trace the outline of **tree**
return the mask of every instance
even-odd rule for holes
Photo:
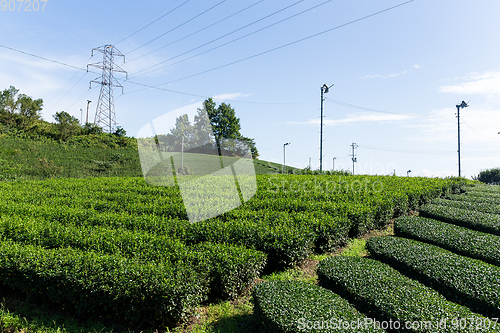
[[[86,124],[82,127],[82,131],[84,135],[95,134],[99,134],[103,133],[103,129],[95,124],[93,123],[84,123]]]
[[[10,126],[14,126],[16,125],[21,129],[26,129],[36,121],[41,119],[41,112],[43,105],[43,99],[34,99],[24,94],[18,94],[20,89],[16,89],[13,85],[8,88],[10,89],[6,89],[0,93],[0,122],[4,123]]]
[[[488,184],[500,184],[500,169],[498,168],[492,168],[494,169],[481,170],[477,178],[480,182]]]
[[[119,137],[123,137],[126,136],[126,131],[121,126],[117,126],[117,127],[114,133],[113,134]]]
[[[240,132],[241,127],[240,123],[240,119],[236,117],[234,108],[232,108],[230,104],[222,103],[216,109],[216,103],[210,98],[203,102],[203,109],[208,114],[216,144],[220,154],[221,143],[223,139],[237,139],[245,142],[249,144],[253,159],[259,156],[254,140],[243,136]]]
[[[58,112],[53,116],[56,121],[56,127],[58,128],[60,139],[64,141],[69,137],[76,134],[82,130],[79,124],[79,120],[71,115],[64,111],[60,111],[62,112]]]

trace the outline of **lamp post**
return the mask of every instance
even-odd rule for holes
[[[322,171],[322,165],[323,155],[322,151],[323,147],[323,107],[324,97],[324,93],[328,93],[330,88],[334,85],[332,84],[330,87],[325,84],[321,87],[321,110],[320,123],[321,121],[320,128],[320,171]]]
[[[457,120],[458,126],[458,176],[461,177],[461,167],[460,148],[460,108],[464,108],[470,106],[465,101],[461,101],[463,102],[459,105],[456,105],[457,109],[457,116],[458,122]]]
[[[408,170],[407,173],[407,177],[409,177],[409,175],[411,172],[411,170]]]
[[[336,159],[336,157],[333,157],[332,171],[335,171],[334,164],[334,163]]]
[[[285,147],[291,143],[288,142],[286,143],[284,143],[283,148],[284,161],[283,164],[283,172],[285,175],[286,171],[286,163],[285,165],[286,160],[285,158],[286,156],[285,151]]]
[[[88,122],[88,118],[89,106],[91,102],[90,100],[87,100],[87,106],[86,121],[86,125]]]

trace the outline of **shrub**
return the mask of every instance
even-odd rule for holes
[[[480,182],[490,184],[495,184],[500,183],[500,168],[492,168],[494,169],[481,170],[477,178]]]
[[[394,231],[396,236],[409,238],[436,245],[456,253],[473,258],[479,259],[500,267],[500,237],[490,234],[472,230],[444,222],[426,218],[413,216],[408,217],[401,217],[395,220],[394,227]]]
[[[13,287],[34,298],[62,305],[62,308],[71,309],[82,315],[93,315],[120,318],[126,322],[138,325],[150,325],[155,322],[170,326],[176,325],[179,321],[187,318],[192,308],[204,300],[207,290],[206,276],[199,273],[186,264],[178,263],[174,265],[164,264],[143,264],[118,256],[98,254],[93,252],[81,251],[69,248],[48,250],[29,245],[22,245],[3,240],[0,244],[0,278],[3,284]]]
[[[444,198],[456,201],[463,201],[477,203],[495,204],[498,205],[499,201],[499,200],[494,198],[488,197],[480,197],[461,194],[449,194]]]
[[[439,198],[432,200],[432,204],[449,207],[463,209],[471,211],[475,210],[479,212],[495,214],[500,214],[500,205],[496,204],[486,203],[471,201],[465,201],[451,200]]]
[[[474,311],[496,319],[500,314],[500,295],[498,291],[500,287],[500,268],[483,262],[456,254],[436,246],[408,239],[396,237],[378,237],[367,240],[367,248],[374,257],[393,266],[411,278],[415,278],[444,295],[448,299],[468,307]]]
[[[202,243],[189,247],[184,244],[178,239],[170,237],[151,234],[141,231],[132,231],[124,229],[111,229],[97,226],[87,227],[35,219],[23,218],[16,216],[0,217],[0,237],[12,240],[22,244],[31,244],[47,248],[61,248],[68,247],[110,255],[118,255],[139,260],[144,264],[157,263],[191,263],[197,272],[208,275],[210,286],[210,296],[217,298],[234,298],[256,278],[263,269],[266,262],[266,255],[261,252],[234,245]]]
[[[421,207],[420,212],[421,216],[430,218],[476,230],[497,235],[500,235],[500,216],[493,214],[483,213],[476,211],[472,211],[464,209],[429,204]]]
[[[296,281],[274,281],[270,282],[263,282],[255,286],[252,291],[255,314],[261,323],[262,332],[382,332],[384,331],[369,325],[352,328],[342,328],[342,322],[364,322],[369,319],[361,314],[345,300],[328,290],[312,284]]]
[[[411,330],[415,332],[437,332],[436,325],[440,325],[439,332],[477,332],[473,330],[463,330],[453,324],[463,319],[479,322],[487,319],[473,313],[467,308],[448,301],[440,294],[422,284],[403,275],[388,265],[372,259],[356,257],[329,257],[319,263],[318,270],[319,285],[329,289],[347,299],[362,311],[376,317],[378,321],[393,322],[399,322],[392,325],[396,329],[399,324],[403,331],[411,331],[404,329],[405,323],[428,322],[435,326]],[[443,320],[447,321],[445,330]]]

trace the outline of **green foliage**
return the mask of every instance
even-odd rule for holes
[[[451,207],[443,206],[433,204],[429,204],[420,208],[420,214],[421,216],[435,219],[460,226],[480,231],[497,235],[500,235],[500,216],[497,214],[482,213],[477,211]]]
[[[19,94],[19,90],[12,86],[6,89],[0,93],[0,122],[9,126],[13,126],[22,129],[27,129],[41,119],[41,112],[43,105],[43,99],[33,99],[24,94]]]
[[[436,245],[462,255],[481,260],[497,266],[500,266],[500,237],[494,235],[465,228],[439,221],[421,217],[411,216],[409,217],[401,217],[395,220],[394,227],[394,231],[396,236],[409,238]]]
[[[416,279],[439,292],[452,301],[469,307],[472,311],[477,312],[489,317],[496,318],[500,315],[500,295],[498,291],[500,287],[500,267],[485,263],[481,261],[462,256],[433,245],[399,237],[377,237],[367,240],[367,248],[375,258],[396,268],[411,278]]]
[[[424,285],[403,275],[396,270],[385,264],[372,259],[353,257],[331,257],[320,262],[318,268],[319,285],[329,289],[347,299],[364,313],[369,313],[380,321],[386,321],[399,322],[403,329],[406,322],[429,322],[433,325],[441,324],[438,329],[437,326],[408,330],[414,332],[476,332],[475,323],[481,323],[488,319],[471,312],[468,308],[448,301],[439,293]],[[460,328],[460,319],[466,319],[473,328]],[[492,333],[499,330],[487,330]]]
[[[70,248],[49,250],[29,245],[22,245],[3,240],[0,244],[0,278],[4,284],[18,289],[28,295],[58,304],[64,309],[72,309],[83,315],[110,316],[121,318],[126,322],[142,325],[158,322],[165,325],[174,326],[181,320],[186,319],[190,309],[204,300],[207,288],[205,277],[185,264],[179,263],[175,265],[163,264],[143,264],[114,255],[106,255],[76,250]]]
[[[384,332],[372,326],[350,328],[346,329],[342,327],[342,322],[363,322],[368,319],[361,314],[345,300],[328,290],[312,284],[294,281],[275,281],[271,282],[263,282],[255,286],[252,292],[255,314],[261,323],[261,332]]]
[[[436,205],[454,208],[464,209],[465,210],[482,212],[483,213],[500,214],[500,206],[499,204],[483,202],[477,202],[477,200],[464,201],[444,199],[442,198],[435,198],[431,203]],[[464,197],[463,195],[460,197]]]
[[[499,184],[500,182],[500,168],[493,168],[491,169],[481,170],[477,178],[480,182],[488,184]]]

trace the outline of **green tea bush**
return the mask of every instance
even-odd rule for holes
[[[484,262],[459,255],[433,245],[405,238],[387,236],[371,238],[367,241],[367,248],[375,258],[389,264],[410,277],[418,280],[441,293],[448,299],[468,307],[477,312],[492,318],[497,318],[500,314],[500,274],[500,268]]]
[[[420,208],[420,215],[426,217],[457,225],[476,230],[497,235],[500,235],[500,216],[497,214],[491,214],[451,207],[429,204]]]
[[[436,332],[478,332],[472,329],[462,329],[458,324],[461,319],[469,320],[474,324],[488,319],[471,312],[468,308],[448,301],[439,293],[424,285],[403,275],[388,265],[372,259],[356,257],[330,257],[319,262],[318,271],[319,285],[329,289],[350,301],[360,310],[375,317],[380,321],[394,322],[393,331]],[[430,322],[432,326],[410,330],[405,328],[405,323],[414,323],[417,322]]]
[[[496,214],[500,214],[500,204],[483,203],[479,202],[471,201],[464,201],[452,200],[440,198],[435,198],[431,203],[437,205],[456,208],[487,213]]]
[[[411,216],[406,217],[401,217],[395,220],[394,225],[394,232],[396,236],[414,239],[420,241],[436,245],[462,255],[481,260],[500,267],[500,237],[495,235],[489,234],[450,224],[440,221],[421,217]]]
[[[384,331],[372,325],[362,325],[358,327],[343,327],[342,323],[359,322],[363,323],[370,320],[360,313],[344,299],[328,290],[313,284],[296,281],[273,281],[259,283],[254,287],[252,292],[255,315],[261,323],[261,332],[380,332]]]
[[[0,244],[0,279],[3,284],[15,288],[32,297],[58,304],[64,309],[70,309],[81,315],[119,318],[125,322],[137,325],[150,325],[154,323],[171,326],[187,318],[193,308],[206,299],[207,287],[207,276],[195,271],[190,265],[179,263],[173,265],[164,263],[146,264],[113,255],[105,255],[87,251],[82,251],[69,248],[49,250],[30,245],[23,245],[3,240]]]
[[[202,243],[189,247],[176,238],[123,229],[109,229],[104,227],[65,225],[57,222],[24,218],[18,216],[8,217],[2,216],[0,220],[0,238],[9,239],[22,244],[30,244],[48,248],[62,248],[67,247],[136,259],[146,264],[153,263],[191,263],[197,271],[207,273],[210,283],[210,296],[218,298],[234,298],[256,278],[262,271],[266,262],[266,255],[261,252],[234,245]]]
[[[480,197],[462,194],[450,194],[445,196],[446,199],[457,201],[462,201],[476,203],[488,204],[497,205],[499,204],[499,200],[495,198],[487,197]]]

